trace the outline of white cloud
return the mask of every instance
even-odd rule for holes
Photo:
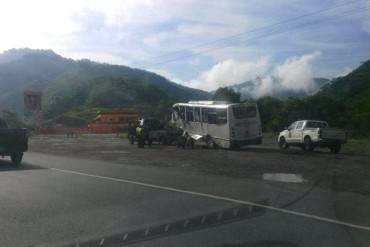
[[[272,37],[276,39],[262,38],[249,43],[244,41],[260,35],[257,33],[250,33],[234,39],[221,41],[199,47],[199,44],[207,43],[286,19],[321,8],[310,2],[291,3],[284,0],[277,5],[275,1],[239,0],[232,1],[196,0],[111,0],[107,1],[95,0],[65,0],[61,1],[39,0],[13,0],[1,2],[0,15],[0,51],[12,48],[26,47],[42,49],[52,49],[64,56],[76,58],[87,58],[103,62],[125,64],[146,69],[150,64],[162,64],[157,67],[173,73],[172,77],[178,81],[181,74],[185,79],[194,78],[188,85],[208,89],[227,84],[245,80],[265,73],[265,69],[272,68],[271,64],[259,68],[257,64],[261,56],[268,55],[279,61],[285,57],[295,53],[315,49],[326,51],[331,50],[332,54],[345,49],[349,50],[349,41],[358,41],[358,52],[369,50],[368,36],[364,35],[364,29],[370,33],[370,11],[356,18],[360,19],[348,19],[338,16],[345,25],[332,26],[325,22],[320,23],[320,32],[310,31],[308,36],[300,35],[301,29]],[[307,78],[311,72],[306,69],[305,61],[289,61],[279,70],[285,80],[285,86],[294,88],[293,79],[301,74],[292,75],[285,67],[303,63],[301,70]],[[331,76],[339,70],[338,65],[332,65],[333,68],[322,68]],[[215,67],[197,76],[198,71],[208,67],[212,63]],[[160,62],[176,59],[169,65]],[[205,50],[211,50],[200,55],[191,56]],[[341,66],[352,66],[355,62],[349,62]],[[168,54],[181,49],[181,53]],[[282,53],[288,49],[290,53]]]
[[[314,86],[313,78],[312,63],[315,59],[322,54],[319,52],[314,52],[314,53],[301,56],[302,57],[295,57],[289,58],[281,65],[276,68],[276,76],[281,80],[281,84],[284,88],[289,89],[295,91],[302,91],[300,90],[307,91],[311,90]]]
[[[265,77],[261,78],[260,82],[255,89],[255,91],[251,92],[247,92],[257,98],[263,96],[267,95],[271,95],[273,92],[277,90],[278,86],[274,80],[272,76],[263,76]]]
[[[214,65],[210,70],[202,72],[199,77],[189,82],[189,86],[199,88],[205,90],[214,90],[220,87],[228,86],[232,85],[236,83],[240,83],[247,80],[252,79],[261,74],[265,73],[268,68],[268,57],[260,57],[256,62],[240,61],[229,59],[221,62]]]
[[[250,95],[256,98],[263,96],[281,92],[287,90],[298,92],[302,91],[311,92],[317,88],[314,82],[313,63],[320,55],[321,53],[317,51],[310,54],[306,54],[300,57],[291,57],[287,59],[282,63],[272,67],[269,62],[269,58],[261,57],[256,62],[244,61],[240,61],[229,59],[216,64],[206,71],[204,71],[196,78],[185,84],[186,85],[210,91],[220,87],[229,86],[251,80],[253,85],[249,84],[240,90],[243,95]]]

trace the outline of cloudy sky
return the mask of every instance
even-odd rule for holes
[[[200,0],[101,0],[25,1],[12,0],[7,2],[0,0],[0,51],[15,48],[27,47],[41,49],[51,49],[64,56],[77,59],[86,58],[100,62],[126,65],[149,70],[165,76],[178,83],[206,90],[213,90],[219,87],[241,82],[258,77],[267,78],[271,76],[279,77],[287,88],[309,89],[312,77],[333,77],[346,74],[365,60],[370,59],[370,1],[366,0],[327,1],[317,0],[232,0],[228,1]]]

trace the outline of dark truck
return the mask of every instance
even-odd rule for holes
[[[178,136],[181,136],[182,132],[182,130],[178,129],[175,127],[168,124],[162,122],[155,118],[144,118],[146,119],[141,119],[140,122],[139,126],[143,126],[145,134],[145,138],[148,144],[150,145],[154,142],[165,145],[170,145],[178,139]]]
[[[7,124],[4,120],[0,118],[0,156],[4,157],[5,156],[10,156],[11,160],[14,165],[18,165],[22,162],[23,154],[28,148],[28,142],[27,129],[23,128],[16,128],[18,129],[8,128]]]

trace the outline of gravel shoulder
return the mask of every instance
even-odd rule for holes
[[[30,138],[29,151],[36,152],[87,158],[97,160],[102,160],[122,164],[144,166],[153,166],[168,169],[181,169],[185,171],[194,171],[209,174],[214,174],[238,178],[263,179],[264,174],[294,174],[300,176],[307,182],[319,187],[336,191],[359,193],[365,195],[370,195],[370,156],[363,155],[339,154],[335,155],[323,150],[307,153],[297,148],[282,151],[277,149],[273,140],[269,139],[264,140],[264,144],[259,146],[250,146],[238,151],[215,149],[205,149],[199,145],[192,149],[179,149],[174,146],[153,145],[140,150],[134,145],[129,144],[127,139],[118,138],[114,135],[95,135],[89,134],[74,138],[68,138],[62,135],[34,136]]]

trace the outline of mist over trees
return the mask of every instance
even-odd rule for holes
[[[311,119],[324,120],[334,127],[339,127],[345,129],[350,136],[356,136],[361,137],[370,136],[370,61],[367,61],[358,68],[346,76],[337,78],[333,80],[314,95],[302,98],[289,98],[283,101],[269,96],[260,98],[256,101],[259,107],[264,130],[277,132],[294,121],[301,119]]]

